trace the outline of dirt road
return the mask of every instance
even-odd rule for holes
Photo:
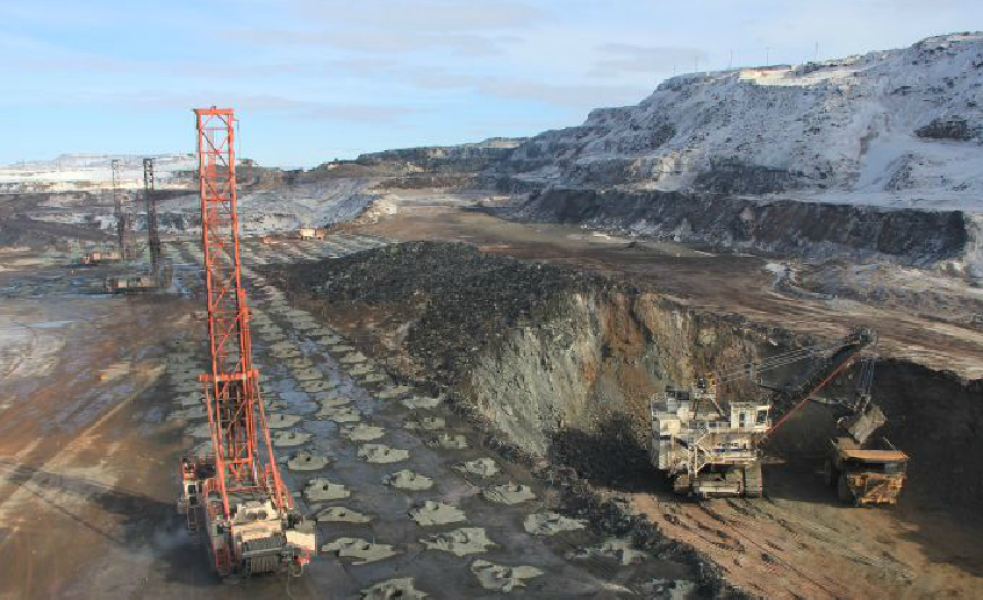
[[[154,536],[159,524],[172,522],[171,460],[178,449],[175,435],[160,425],[165,398],[159,386],[161,349],[170,332],[160,324],[186,321],[187,303],[175,297],[165,301],[131,301],[93,296],[62,289],[50,276],[61,267],[34,265],[23,271],[8,270],[0,274],[0,287],[15,286],[27,292],[23,298],[6,298],[0,305],[0,335],[15,348],[2,356],[0,393],[0,529],[0,597],[20,598],[87,597],[77,584],[87,576],[94,558],[116,552],[130,553]]]

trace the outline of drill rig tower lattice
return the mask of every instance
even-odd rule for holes
[[[114,203],[114,215],[117,221],[117,239],[119,248],[120,256],[125,259],[126,257],[126,235],[128,227],[127,220],[127,216],[124,210],[122,200],[122,195],[119,189],[120,181],[120,161],[116,159],[111,160],[112,182],[112,191]]]
[[[293,499],[281,479],[274,457],[259,387],[259,374],[252,361],[248,306],[242,280],[237,208],[234,139],[234,110],[213,108],[195,110],[198,139],[199,175],[205,279],[211,371],[201,376],[205,389],[205,402],[211,431],[212,453],[185,459],[182,464],[182,494],[178,508],[187,515],[192,533],[203,527],[215,570],[223,577],[282,571],[300,575],[316,550],[314,529],[293,506]]]
[[[153,273],[159,274],[161,250],[157,212],[156,208],[154,158],[143,158],[144,191],[147,215],[148,246]]]

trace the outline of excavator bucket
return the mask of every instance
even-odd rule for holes
[[[886,418],[880,408],[876,404],[868,403],[866,407],[855,414],[843,419],[842,424],[845,429],[858,444],[863,445],[870,436],[878,429],[886,423]]]

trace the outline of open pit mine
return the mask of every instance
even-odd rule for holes
[[[236,155],[236,108],[196,108],[185,155],[72,155],[0,168],[0,598],[659,598],[979,598],[983,592],[983,245],[983,33],[929,37],[908,48],[801,65],[727,70],[669,78],[637,106],[596,109],[582,125],[525,138],[498,138],[457,146],[390,150],[301,170],[272,169]]]

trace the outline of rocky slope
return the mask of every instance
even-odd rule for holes
[[[534,221],[579,224],[594,228],[657,239],[690,242],[718,248],[815,259],[846,258],[856,261],[875,261],[936,268],[977,279],[983,277],[983,215],[962,211],[929,211],[913,209],[895,209],[779,199],[739,198],[721,195],[675,192],[552,188],[532,192],[524,202],[506,212],[511,218]]]
[[[392,189],[449,188],[460,189],[474,186],[483,172],[499,170],[523,140],[519,138],[491,138],[477,143],[468,143],[455,146],[434,146],[387,150],[381,152],[364,154],[353,160],[338,160],[323,164],[304,175],[308,177],[367,177],[384,178],[383,186]]]
[[[637,106],[594,110],[582,126],[544,133],[527,140],[510,157],[507,172],[526,182],[596,188],[617,185],[646,189],[752,195],[792,192],[813,194],[828,201],[883,205],[980,209],[983,174],[974,166],[983,162],[983,33],[931,37],[910,47],[797,66],[773,66],[688,75],[669,79]]]
[[[112,175],[111,162],[118,159],[120,167],[118,186],[122,189],[143,189],[143,156],[98,154],[64,154],[52,160],[25,161],[0,167],[0,192],[9,193],[67,192],[108,190],[112,188]],[[194,155],[186,154],[147,155],[155,160],[156,188],[161,189],[190,188],[193,184],[191,172],[198,167]]]

